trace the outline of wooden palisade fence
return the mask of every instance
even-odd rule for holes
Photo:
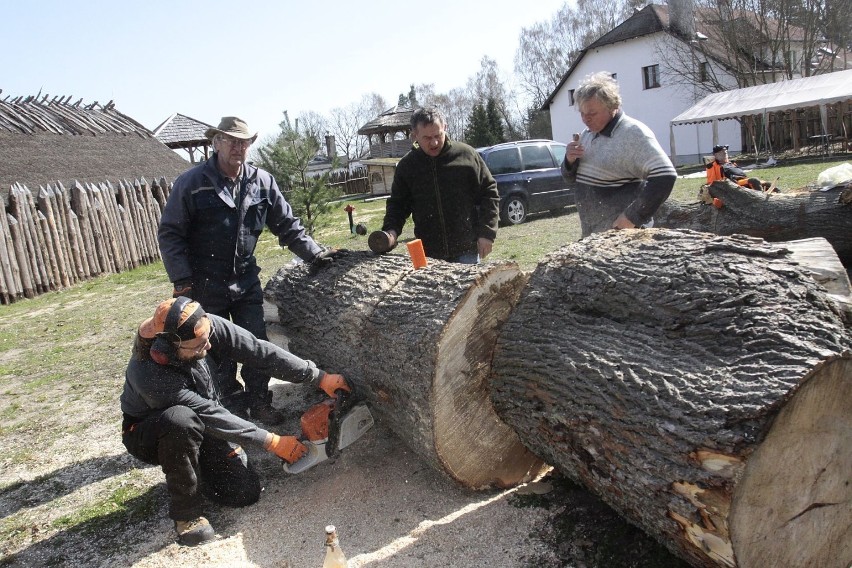
[[[68,287],[78,282],[104,274],[121,272],[158,260],[160,256],[156,236],[160,215],[171,187],[163,177],[149,186],[145,178],[133,182],[121,181],[116,188],[109,182],[94,184],[75,182],[69,190],[59,182],[40,187],[37,193],[20,184],[12,184],[5,214],[0,216],[0,302],[7,304],[24,297],[30,298],[43,293]]]
[[[334,171],[330,172],[327,186],[340,189],[342,194],[347,195],[351,195],[369,192],[367,171],[366,167],[363,166],[350,169]]]

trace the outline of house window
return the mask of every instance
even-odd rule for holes
[[[709,67],[707,62],[699,62],[698,73],[698,78],[699,82],[703,83],[709,81]]]
[[[574,94],[575,91],[576,90],[572,89],[568,91],[569,103],[570,107],[575,105]]]
[[[660,88],[659,77],[659,65],[650,65],[642,68],[643,74],[643,88],[645,89]]]

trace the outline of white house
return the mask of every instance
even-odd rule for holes
[[[624,112],[646,124],[653,131],[664,150],[671,155],[670,120],[708,94],[683,78],[694,73],[701,74],[713,73],[716,80],[735,88],[735,81],[727,79],[722,66],[707,58],[701,42],[707,39],[706,35],[693,30],[692,11],[688,4],[684,15],[670,25],[669,6],[651,4],[640,10],[582,51],[543,106],[550,109],[553,139],[566,143],[585,128],[573,99],[573,92],[584,77],[594,72],[605,71],[613,74],[619,84]],[[709,155],[714,144],[712,128],[708,123],[679,127],[674,133],[677,156],[671,156],[675,165],[700,163],[702,156]],[[719,143],[728,144],[733,155],[742,149],[741,127],[737,121],[726,121],[718,126],[717,139]],[[671,13],[680,14],[684,4],[678,1]]]

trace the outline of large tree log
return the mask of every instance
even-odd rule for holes
[[[464,265],[433,261],[424,269],[415,270],[406,256],[351,252],[342,254],[328,267],[318,271],[303,264],[281,268],[266,286],[266,299],[278,306],[279,322],[284,328],[293,352],[317,362],[323,368],[341,372],[353,382],[376,416],[431,465],[467,487],[510,486],[529,479],[540,471],[543,463],[524,448],[513,431],[499,420],[489,401],[487,379],[497,333],[527,280],[514,264]]]
[[[492,399],[499,414],[535,453],[600,496],[624,516],[695,566],[810,566],[846,568],[852,559],[852,365],[848,351],[852,341],[840,318],[838,308],[822,288],[793,261],[785,247],[744,236],[724,237],[688,231],[654,229],[609,232],[592,236],[549,255],[535,271],[499,337],[492,368]]]
[[[701,202],[686,204],[667,200],[654,216],[655,227],[685,229],[708,232],[721,235],[742,234],[758,237],[774,242],[823,237],[831,243],[846,268],[852,267],[852,186],[837,187],[827,191],[806,191],[794,193],[766,193],[740,187],[730,181],[717,181],[708,187],[711,197],[722,200],[721,209]]]
[[[840,261],[831,245],[823,237],[784,242],[784,246],[792,253],[791,259],[798,263],[814,280],[825,288],[828,296],[837,302],[847,326],[852,328],[852,285],[850,281],[848,272]]]

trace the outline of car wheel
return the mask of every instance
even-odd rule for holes
[[[519,196],[511,196],[504,204],[502,214],[503,221],[508,224],[512,225],[516,225],[524,222],[527,215],[527,207],[525,199]]]

